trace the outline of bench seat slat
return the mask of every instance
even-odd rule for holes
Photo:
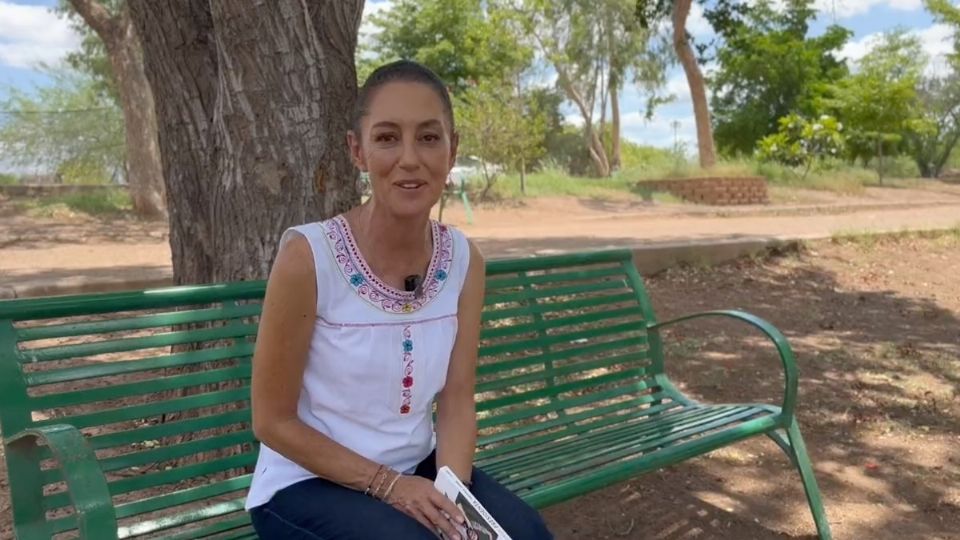
[[[520,409],[494,415],[480,415],[478,422],[478,429],[485,429],[499,425],[511,423],[549,413],[557,412],[558,406],[555,402],[542,405],[525,407]],[[597,402],[619,398],[625,395],[637,392],[650,387],[647,383],[638,382],[599,391],[586,395],[565,399],[562,405],[564,409],[576,408]]]
[[[213,308],[168,312],[130,317],[118,318],[94,322],[68,323],[20,328],[16,331],[20,341],[31,341],[45,339],[69,337],[84,335],[147,329],[195,323],[237,319],[259,315],[263,307],[257,302],[256,304],[227,305]]]
[[[125,503],[117,505],[116,510],[117,518],[122,519],[175,507],[247,489],[250,485],[251,475],[244,475],[209,484],[177,491],[172,493],[142,499],[135,502]],[[50,521],[55,532],[63,532],[76,528],[76,517],[72,515]]]
[[[113,400],[153,393],[182,389],[201,385],[233,381],[249,381],[251,374],[249,364],[241,361],[241,365],[218,369],[198,371],[184,374],[153,378],[146,380],[123,384],[116,384],[103,387],[37,396],[30,399],[32,410],[38,410],[72,406]]]
[[[202,539],[214,537],[218,540],[224,540],[230,538],[244,538],[253,533],[250,517],[246,514],[242,514],[228,519],[167,537],[165,540],[189,540]],[[219,534],[221,533],[231,533],[229,534]]]
[[[635,416],[648,416],[665,412],[682,407],[682,403],[671,401],[663,392],[647,396],[643,399],[620,402],[613,405],[591,409],[573,415],[561,416],[551,420],[535,424],[527,424],[519,428],[502,432],[500,439],[494,436],[480,437],[476,457],[477,461],[492,462],[495,457],[560,439],[573,434],[588,431],[622,422]],[[562,428],[542,435],[528,436],[532,434],[558,427]],[[665,399],[669,400],[656,405],[651,404]],[[638,409],[636,405],[643,405],[643,409]],[[511,441],[497,444],[498,441]]]
[[[120,538],[127,538],[166,530],[183,525],[243,511],[244,498],[229,501],[217,503],[165,517],[145,521],[125,527],[120,528]]]
[[[552,367],[550,371],[538,370],[513,376],[496,378],[476,383],[476,393],[484,393],[508,388],[518,385],[541,381],[550,380],[555,377],[565,376],[598,369],[605,369],[629,364],[635,368],[645,368],[644,362],[649,359],[649,353],[643,352],[614,356],[596,360],[571,363]]]
[[[253,475],[246,474],[206,485],[179,490],[175,492],[143,499],[118,505],[117,510],[118,518],[122,519],[162,510],[168,508],[173,508],[199,501],[220,496],[248,489]]]
[[[251,466],[255,464],[257,457],[256,450],[232,456],[176,467],[161,471],[118,479],[108,482],[108,487],[112,496],[115,496],[174,483],[202,476],[242,467]],[[51,510],[72,504],[67,493],[56,493],[44,497],[44,505],[47,510]],[[169,499],[162,499],[170,502],[168,506],[177,504],[177,494],[184,490],[178,490],[168,495]],[[118,510],[118,519],[128,515],[121,515]],[[124,508],[123,503],[117,508]]]
[[[28,373],[25,378],[28,386],[35,386],[103,377],[176,367],[181,367],[203,363],[236,358],[240,360],[250,359],[254,350],[254,343],[244,342],[229,346],[182,352],[160,356],[134,360],[129,360],[42,371]]]
[[[534,465],[517,463],[512,467],[497,468],[491,475],[507,477],[522,473],[522,479],[506,481],[510,490],[519,491],[565,477],[584,472],[661,448],[672,446],[680,441],[736,423],[746,420],[763,412],[752,407],[724,408],[719,411],[709,411],[701,417],[689,420],[668,430],[665,434],[659,433],[657,422],[640,437],[622,434],[619,440],[609,437],[584,437],[559,448],[551,448],[551,456],[539,456]]]
[[[115,497],[123,494],[175,483],[197,477],[252,465],[257,462],[257,451],[252,451],[223,458],[185,465],[147,474],[138,475],[111,481],[107,483],[111,495]],[[44,506],[48,511],[71,505],[69,493],[56,493],[44,496],[43,500]],[[183,490],[178,490],[170,493],[171,501],[177,500],[175,496]],[[121,504],[118,508],[118,519],[126,516],[119,514],[119,508],[125,506]]]
[[[549,441],[536,447],[529,446],[511,454],[505,454],[496,459],[484,464],[491,474],[503,471],[522,471],[525,475],[541,464],[553,460],[573,459],[586,454],[593,448],[607,448],[619,444],[640,443],[713,421],[736,413],[736,409],[724,407],[711,408],[695,407],[685,407],[657,416],[655,421],[651,421],[649,416],[622,419],[618,424],[606,425],[594,430],[590,429],[585,430],[577,437],[559,441]]]
[[[21,350],[25,362],[44,362],[122,352],[220,340],[256,336],[257,324],[229,324],[224,326],[208,329],[200,329],[169,332],[150,336],[127,338],[72,345],[67,345]]]

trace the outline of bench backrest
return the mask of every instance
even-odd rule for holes
[[[651,305],[629,251],[604,252],[497,261],[489,262],[477,378],[477,407],[480,432],[478,458],[482,459],[534,445],[547,440],[575,434],[578,425],[617,421],[617,415],[649,405],[660,398],[654,376],[664,370],[655,342],[650,344],[645,323],[654,322]]]
[[[121,537],[160,525],[150,519],[177,514],[185,505],[214,498],[219,504],[210,513],[223,516],[242,510],[238,502],[249,483],[242,468],[254,465],[257,453],[249,426],[248,385],[263,283],[237,284],[176,288],[138,292],[15,301],[1,307],[0,320],[0,426],[8,436],[28,427],[64,423],[80,428],[96,452],[123,526]],[[46,494],[43,498],[51,534],[76,528],[76,518],[63,514],[71,501],[60,485],[61,473],[56,467],[40,473]],[[6,453],[15,514],[35,496],[37,486],[31,485],[36,462],[19,463],[17,454]],[[51,454],[42,447],[40,457],[45,460]],[[183,518],[166,523],[172,528]]]
[[[243,519],[242,502],[258,449],[249,427],[249,376],[263,285],[262,281],[120,293],[0,302],[0,425],[7,436],[32,426],[66,423],[81,429],[94,449],[106,474],[124,536],[177,527],[202,519]],[[652,376],[662,369],[651,357],[644,325],[653,315],[628,251],[494,261],[489,263],[477,392],[482,453],[491,454],[565,431],[579,417],[598,418],[597,411],[615,412],[657,398]],[[76,528],[57,468],[41,471],[51,534]],[[37,461],[21,462],[7,455],[14,506],[36,494],[37,485],[29,485]],[[183,512],[202,500],[203,515]],[[39,449],[41,460],[51,455]]]

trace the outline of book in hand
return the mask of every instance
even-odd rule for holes
[[[434,486],[457,506],[463,513],[467,522],[462,526],[458,526],[458,532],[462,540],[511,540],[509,536],[452,471],[448,466],[439,468]]]

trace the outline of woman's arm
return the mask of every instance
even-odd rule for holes
[[[320,477],[360,491],[365,490],[380,465],[366,459],[306,425],[298,417],[297,406],[316,317],[317,286],[312,252],[305,238],[297,234],[282,245],[269,278],[259,326],[253,363],[252,386],[252,405],[253,429],[257,438],[271,448]]]
[[[476,444],[477,432],[475,401],[475,378],[485,283],[485,265],[482,252],[470,241],[470,262],[466,279],[459,301],[458,312],[458,330],[450,361],[445,385],[438,397],[437,444],[437,467],[449,466],[460,479],[466,482],[470,481]]]

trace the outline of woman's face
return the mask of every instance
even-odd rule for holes
[[[378,205],[384,205],[397,217],[410,217],[427,213],[441,196],[448,175],[455,162],[457,139],[450,126],[440,98],[435,91],[425,84],[413,82],[390,82],[374,91],[367,108],[367,115],[361,119],[361,134],[349,133],[348,141],[355,164],[363,171],[368,172],[374,197]]]

